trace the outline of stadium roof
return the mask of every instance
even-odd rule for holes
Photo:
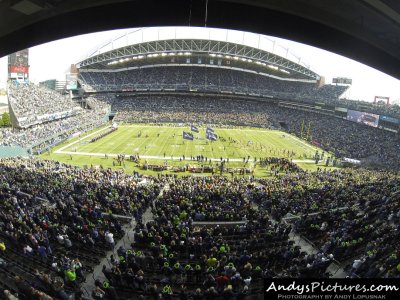
[[[138,0],[134,1],[118,0],[0,0],[0,56],[34,45],[69,36],[103,30],[149,26],[204,26],[235,29],[273,35],[298,41],[335,52],[368,64],[400,79],[400,4],[398,0],[293,0],[289,1],[275,0],[208,0],[207,18],[205,18],[205,1],[159,0]]]
[[[257,64],[263,64],[266,69],[271,68],[279,69],[288,74],[296,73],[306,79],[317,80],[321,77],[318,74],[309,69],[309,66],[301,64],[301,58],[291,55],[297,62],[268,51],[258,48],[231,42],[206,39],[178,39],[156,40],[138,43],[129,43],[131,34],[137,34],[137,31],[133,31],[108,42],[77,64],[78,67],[97,69],[107,68],[111,64],[118,62],[140,58],[160,56],[202,54],[229,59],[243,60]],[[117,42],[121,40],[124,45],[114,47],[115,44],[122,44]],[[288,58],[289,50],[287,48],[286,55]],[[227,34],[227,40],[230,39]],[[275,48],[275,42],[272,47]],[[125,67],[122,64],[121,68]]]

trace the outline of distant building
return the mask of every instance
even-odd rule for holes
[[[50,79],[52,80],[47,80],[39,83],[39,84],[48,88],[49,89],[57,91],[62,93],[63,92],[65,91],[66,83],[65,81],[61,81],[54,79]]]
[[[77,65],[71,64],[69,72],[66,75],[66,84],[65,86],[67,90],[76,91],[78,88],[78,78],[79,72],[76,66]]]
[[[58,80],[53,79],[52,80],[48,80],[38,83],[43,86],[44,86],[49,89],[54,90],[56,89],[56,81]]]

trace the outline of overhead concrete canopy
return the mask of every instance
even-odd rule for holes
[[[286,38],[312,45],[341,54],[367,64],[400,79],[400,1],[394,0],[242,0],[130,0],[0,0],[0,57],[18,50],[61,38],[98,31],[121,28],[152,26],[204,26],[243,30]]]

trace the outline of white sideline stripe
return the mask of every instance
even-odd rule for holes
[[[87,156],[94,156],[105,157],[105,153],[80,152],[64,151],[62,151],[58,150],[60,151],[55,153],[60,154],[80,155]],[[178,161],[180,157],[176,157],[172,159],[169,155],[164,158],[163,156],[151,156],[141,155],[140,158],[147,159],[173,160]],[[308,160],[293,160],[294,163],[311,163],[316,162],[314,160],[310,160],[306,159]],[[243,162],[243,159],[237,158],[230,158],[229,161],[232,162]],[[106,153],[110,157],[117,157],[119,154]],[[220,161],[220,158],[208,158],[208,160],[215,161]],[[189,160],[187,156],[185,162],[191,162],[190,158]],[[248,161],[252,162],[255,161],[251,159]],[[129,155],[125,155],[128,156],[129,158]]]
[[[103,128],[99,130],[88,135],[84,135],[86,136],[80,138],[74,142],[71,143],[55,151],[54,153],[58,154],[60,153],[64,153],[63,150],[79,142],[84,139],[85,139],[102,131],[106,129],[108,129],[108,127],[104,127],[106,128]]]
[[[298,142],[299,142],[315,151],[319,149],[317,148],[313,146],[312,146],[304,141],[303,141],[297,137],[290,134],[289,135],[290,137]]]

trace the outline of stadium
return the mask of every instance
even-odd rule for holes
[[[10,299],[265,299],[265,282],[274,279],[398,279],[400,275],[399,228],[400,106],[340,99],[351,86],[351,79],[338,77],[330,85],[298,57],[287,53],[276,54],[274,43],[269,51],[258,43],[251,45],[238,41],[213,38],[206,28],[204,37],[182,38],[176,28],[172,38],[133,39],[142,34],[142,29],[132,31],[108,41],[71,66],[63,89],[49,88],[48,83],[36,84],[29,81],[29,51],[25,50],[10,54],[7,93],[10,126],[0,128],[0,278],[1,298]]]

